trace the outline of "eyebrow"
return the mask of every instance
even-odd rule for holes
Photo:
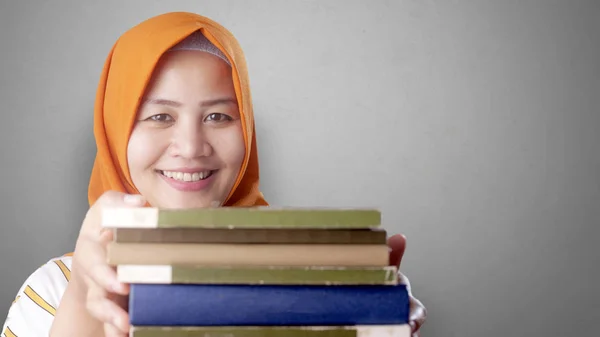
[[[210,107],[215,105],[224,104],[232,104],[237,105],[237,101],[233,98],[227,97],[219,98],[210,100],[206,100],[199,103],[199,106],[202,108]],[[143,104],[147,103],[152,104],[162,105],[174,107],[179,107],[183,104],[176,101],[166,99],[154,98],[149,98],[142,101]]]

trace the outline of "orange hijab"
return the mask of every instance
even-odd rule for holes
[[[113,46],[106,60],[97,89],[94,112],[94,132],[97,148],[97,153],[92,171],[88,192],[90,206],[107,190],[114,190],[126,193],[139,193],[132,182],[127,163],[127,145],[139,104],[157,62],[164,52],[196,30],[200,30],[204,36],[225,54],[231,63],[234,86],[241,115],[246,152],[244,160],[236,181],[223,206],[252,206],[268,205],[259,189],[259,170],[252,102],[245,57],[241,48],[234,36],[225,28],[210,19],[196,14],[183,12],[172,12],[153,17],[137,25],[122,35]]]

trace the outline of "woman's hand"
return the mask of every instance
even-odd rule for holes
[[[112,231],[101,227],[101,217],[102,209],[106,207],[137,207],[144,206],[145,202],[141,196],[124,194],[119,192],[110,191],[103,194],[88,211],[80,231],[72,261],[72,277],[62,302],[58,310],[52,330],[52,336],[96,336],[127,337],[129,332],[129,318],[126,307],[129,290],[128,286],[119,282],[114,268],[108,265],[106,251],[107,245],[112,239]]]
[[[401,283],[406,285],[409,293],[410,306],[409,323],[411,327],[413,337],[420,337],[420,328],[426,320],[427,315],[427,311],[423,304],[417,299],[412,296],[412,295],[409,279],[401,273],[399,273],[399,279]],[[390,264],[400,268],[402,258],[406,248],[406,237],[400,234],[389,237],[387,243],[391,250],[390,255]]]
[[[126,307],[129,289],[127,285],[118,282],[116,271],[107,263],[106,246],[113,239],[112,232],[101,227],[101,212],[104,207],[125,207],[129,206],[138,207],[145,205],[142,197],[138,195],[128,195],[118,192],[110,191],[103,194],[89,210],[81,230],[74,256],[74,261],[80,277],[84,280],[87,291],[86,299],[86,307],[92,317],[103,323],[105,331],[107,336],[127,336],[129,331],[129,319]]]

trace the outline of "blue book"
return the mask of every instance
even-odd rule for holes
[[[393,286],[325,286],[272,285],[143,284],[132,284],[129,301],[130,323],[135,326],[254,326],[363,325],[408,324],[409,310],[409,300],[406,286],[401,284]]]

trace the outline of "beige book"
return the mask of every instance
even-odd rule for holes
[[[222,265],[233,266],[345,266],[389,266],[389,247],[383,244],[373,245],[362,244],[358,245],[348,244],[341,245],[331,244],[298,244],[294,245],[274,244],[178,244],[124,243],[110,242],[107,249],[108,261],[110,265],[134,264],[143,265],[151,265],[164,264],[171,265],[182,264],[187,265],[192,264],[210,266]]]

